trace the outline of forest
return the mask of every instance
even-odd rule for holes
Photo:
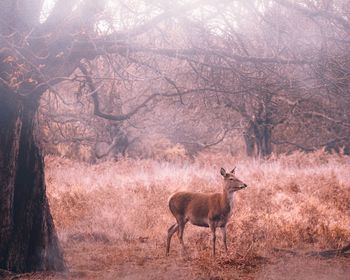
[[[0,3],[0,279],[270,279],[299,279],[345,279],[350,273],[350,2],[346,0],[180,0],[100,0],[5,0]],[[227,224],[228,253],[224,251],[222,236],[217,234],[217,255],[211,256],[211,230],[187,224],[184,237],[186,252],[174,234],[170,255],[166,256],[167,231],[174,221],[167,200],[175,192],[221,193],[226,179],[219,175],[222,167],[229,171],[234,168],[236,177],[249,187],[234,194],[232,214]]]

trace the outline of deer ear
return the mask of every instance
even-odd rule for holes
[[[225,177],[226,176],[226,172],[224,168],[221,168],[220,170],[220,174]]]
[[[231,173],[233,173],[234,175],[236,167],[234,167],[231,171]]]

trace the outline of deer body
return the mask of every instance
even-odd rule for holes
[[[169,200],[169,206],[170,210],[174,216],[181,216],[192,224],[198,226],[205,227],[209,227],[210,222],[216,223],[218,227],[226,224],[229,217],[231,216],[233,203],[233,197],[227,197],[220,193],[212,193],[208,194],[188,192],[178,192],[173,195]]]
[[[171,238],[176,231],[184,251],[183,235],[185,224],[189,222],[194,225],[204,227],[209,227],[212,233],[213,255],[215,255],[216,227],[220,227],[222,231],[225,250],[227,253],[226,234],[226,225],[232,213],[233,205],[233,193],[248,186],[236,178],[234,174],[234,169],[228,174],[222,167],[221,174],[224,178],[224,185],[222,193],[208,193],[182,192],[178,192],[172,195],[169,199],[169,208],[177,222],[171,226],[168,230],[167,246],[166,253],[169,254]]]

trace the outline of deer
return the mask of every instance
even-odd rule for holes
[[[171,239],[176,231],[183,250],[186,254],[186,249],[183,240],[183,235],[186,223],[189,222],[195,226],[204,227],[209,227],[211,231],[212,249],[212,256],[215,258],[216,228],[220,228],[222,233],[224,248],[226,255],[228,251],[226,235],[227,231],[227,224],[233,212],[233,201],[234,193],[247,187],[247,185],[235,177],[235,167],[232,171],[227,173],[224,168],[220,168],[220,173],[223,177],[223,191],[219,193],[179,192],[174,193],[169,197],[168,204],[170,211],[176,220],[176,223],[170,226],[168,230],[167,236],[166,255],[169,256]]]

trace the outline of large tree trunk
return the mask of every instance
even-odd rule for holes
[[[264,124],[257,125],[256,128],[255,136],[258,153],[259,156],[263,157],[267,157],[271,155],[272,151],[271,138],[272,132],[270,127],[268,124],[262,123]]]
[[[250,120],[244,134],[244,138],[246,147],[246,152],[247,156],[268,157],[272,152],[272,146],[271,142],[272,132],[272,125],[267,124],[266,122],[262,122],[254,121]]]
[[[25,272],[41,270],[64,270],[65,265],[50,211],[46,193],[44,174],[44,164],[42,155],[35,142],[33,122],[38,105],[38,100],[23,98],[8,89],[0,87],[0,268],[16,272]]]
[[[252,157],[255,156],[256,151],[255,146],[256,148],[256,143],[254,133],[254,123],[251,121],[250,121],[243,136],[244,136],[244,138],[246,149],[246,154],[248,157]]]

